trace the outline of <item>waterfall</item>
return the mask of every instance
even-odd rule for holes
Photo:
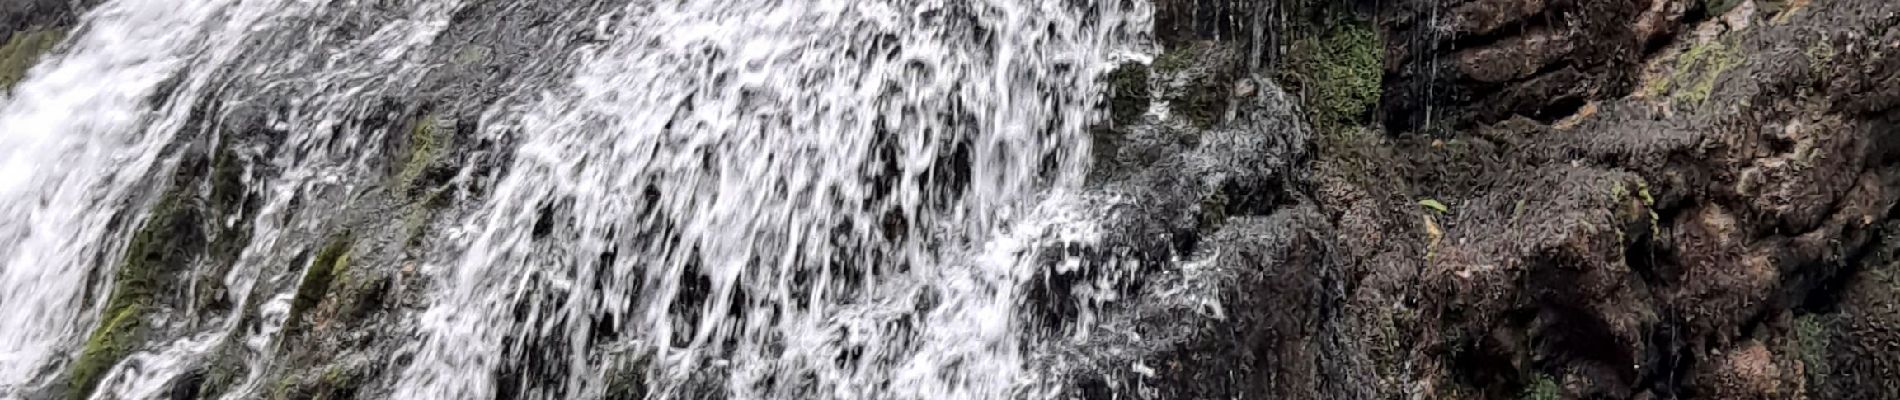
[[[566,394],[604,385],[597,378],[617,363],[633,363],[662,397],[712,389],[741,398],[1002,398],[1022,382],[1016,288],[1029,271],[1009,254],[984,254],[1013,230],[1039,229],[1038,201],[1077,186],[1087,167],[1086,123],[1096,120],[1095,76],[1109,67],[1111,49],[1127,40],[1134,11],[1107,4],[980,2],[696,1],[631,6],[610,43],[578,65],[573,84],[551,94],[507,131],[523,135],[516,156],[490,201],[464,223],[468,242],[460,257],[429,266],[442,285],[424,316],[416,361],[404,370],[398,398],[484,398],[498,395],[489,374],[511,357],[541,357],[564,372]],[[689,387],[690,371],[723,370],[716,389]],[[619,358],[600,357],[601,348],[624,342]]]
[[[446,211],[419,260],[420,304],[388,314],[388,326],[399,332],[364,397],[406,399],[621,397],[632,384],[648,397],[1033,399],[1053,385],[1028,361],[1048,336],[1028,327],[1024,294],[1051,244],[1094,242],[1100,230],[1082,188],[1091,160],[1089,128],[1103,119],[1100,76],[1143,46],[1150,11],[1139,1],[560,0],[576,10],[549,20],[509,20],[533,5],[464,0],[308,1],[284,0],[105,0],[85,12],[71,32],[0,104],[0,329],[0,398],[41,398],[59,394],[113,296],[115,269],[187,152],[227,148],[241,168],[245,211],[202,225],[242,233],[232,260],[192,257],[189,275],[207,276],[231,296],[214,304],[152,304],[147,334],[104,372],[92,399],[171,397],[224,354],[239,354],[225,399],[269,397],[289,365],[283,356],[298,293],[316,266],[310,256],[359,210],[389,200],[389,144],[413,128],[397,121],[430,110],[427,120],[496,148],[495,165],[459,165],[449,184],[466,205]],[[502,34],[545,26],[549,42],[521,44],[530,54],[504,54],[525,63],[480,89],[429,105],[386,106],[431,95],[431,81],[476,53],[446,32]]]
[[[100,260],[113,258],[113,218],[138,218],[117,213],[151,187],[147,182],[186,112],[175,105],[149,108],[148,99],[191,64],[210,63],[229,52],[236,33],[253,21],[256,15],[231,9],[234,1],[123,0],[105,3],[89,13],[67,43],[37,66],[0,104],[0,239],[0,334],[0,390],[27,384],[52,356],[67,350],[79,340],[94,299],[85,298],[88,278]],[[191,97],[189,86],[170,96],[177,98]]]

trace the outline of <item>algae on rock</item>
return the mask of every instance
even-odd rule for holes
[[[25,77],[27,71],[39,61],[43,55],[54,48],[67,34],[67,29],[38,29],[21,32],[15,32],[4,44],[0,44],[0,91],[8,91]]]
[[[445,136],[441,131],[443,127],[439,127],[438,117],[434,115],[425,115],[414,122],[409,132],[409,154],[396,179],[396,189],[408,196],[418,189],[419,181],[439,160],[449,145]]]
[[[184,270],[193,260],[202,246],[203,235],[198,225],[201,211],[192,205],[187,186],[174,186],[154,208],[150,217],[133,238],[117,271],[101,323],[90,335],[82,352],[74,363],[69,388],[72,398],[83,399],[89,397],[111,366],[129,354],[145,334],[145,316],[151,310],[161,283],[157,280]]]
[[[286,325],[286,332],[297,332],[305,328],[302,323],[305,316],[326,297],[334,280],[348,271],[349,253],[352,241],[348,233],[333,238],[319,252],[307,267],[302,280],[298,285]]]
[[[1735,46],[1720,39],[1716,39],[1703,43],[1697,43],[1685,49],[1674,61],[1674,72],[1655,81],[1645,90],[1647,95],[1657,97],[1666,95],[1682,104],[1695,105],[1707,101],[1713,93],[1721,75],[1734,68],[1741,65],[1741,55]]]

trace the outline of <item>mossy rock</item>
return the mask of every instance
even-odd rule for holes
[[[1232,43],[1202,41],[1168,51],[1156,57],[1150,69],[1152,75],[1163,83],[1161,93],[1150,93],[1150,99],[1157,98],[1167,103],[1169,114],[1181,119],[1196,127],[1207,128],[1218,122],[1227,112],[1232,102],[1234,87],[1241,73],[1237,52]]]
[[[1796,344],[1808,387],[1818,390],[1828,387],[1828,379],[1831,375],[1830,350],[1831,318],[1818,314],[1810,314],[1797,317],[1795,323]]]
[[[1110,92],[1109,97],[1110,120],[1117,126],[1125,126],[1135,124],[1145,114],[1153,98],[1150,86],[1151,73],[1148,66],[1140,63],[1127,63],[1118,67],[1106,76]]]
[[[304,317],[327,297],[335,279],[347,273],[349,268],[351,238],[347,233],[333,238],[315,256],[305,270],[304,275],[297,288],[285,327],[286,335],[289,336],[304,330]]]
[[[365,366],[357,365],[333,364],[322,369],[322,373],[315,375],[314,380],[307,378],[302,379],[290,378],[279,383],[284,385],[273,398],[300,400],[319,400],[352,399],[357,397],[357,393],[365,381],[367,375]]]
[[[26,74],[47,52],[51,50],[65,38],[68,29],[37,29],[14,33],[5,44],[0,44],[0,91],[7,91],[24,79]]]
[[[199,399],[215,399],[220,397],[245,379],[248,372],[242,358],[245,354],[241,344],[241,337],[234,337],[214,352],[206,365],[195,373],[202,378],[194,382],[194,391],[199,394]],[[239,329],[234,335],[244,332]]]
[[[1563,398],[1561,388],[1555,380],[1548,375],[1536,374],[1527,384],[1520,396],[1521,400],[1559,400]]]
[[[1309,122],[1323,135],[1336,135],[1362,125],[1368,120],[1380,100],[1383,75],[1384,47],[1370,23],[1343,20],[1326,28],[1318,35],[1294,40],[1279,75],[1281,81],[1301,95],[1309,114]]]
[[[447,185],[457,172],[457,164],[453,158],[456,134],[472,130],[472,126],[464,126],[461,122],[431,113],[417,118],[411,123],[407,143],[408,152],[391,184],[398,195],[398,200],[405,203],[401,221],[407,247],[419,245],[429,223],[440,209],[449,205],[451,198],[447,193],[451,188]]]
[[[1721,76],[1730,70],[1741,65],[1743,60],[1737,46],[1722,39],[1718,39],[1693,45],[1687,48],[1674,60],[1672,73],[1651,83],[1646,89],[1647,95],[1654,97],[1667,96],[1680,104],[1691,105],[1698,105],[1708,100],[1712,95]]]
[[[450,135],[454,132],[455,126],[453,121],[446,120],[433,114],[420,117],[411,124],[408,137],[408,153],[395,180],[394,187],[406,196],[412,198],[421,198],[440,170],[444,167],[443,159],[450,149]]]
[[[77,399],[88,398],[111,366],[131,353],[142,340],[145,332],[144,318],[153,305],[163,279],[182,273],[199,253],[204,241],[203,233],[198,224],[202,213],[191,201],[187,186],[178,185],[169,191],[153,209],[151,216],[136,234],[126,251],[124,261],[117,271],[111,294],[103,313],[102,322],[90,335],[82,352],[74,364],[69,385],[71,397]]]
[[[112,366],[131,353],[144,334],[144,318],[146,311],[145,305],[134,303],[114,309],[108,315],[108,319],[96,329],[89,337],[79,358],[75,361],[71,381],[72,399],[87,399]]]

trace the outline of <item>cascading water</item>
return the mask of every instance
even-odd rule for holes
[[[498,146],[500,165],[465,165],[453,184],[475,193],[468,209],[449,214],[419,272],[427,290],[417,307],[396,313],[391,328],[414,330],[413,339],[392,348],[368,397],[412,399],[613,397],[633,386],[653,399],[713,395],[735,398],[1016,398],[1045,396],[1052,383],[1028,362],[1044,336],[1028,326],[1023,297],[1050,242],[1092,242],[1099,232],[1078,192],[1090,165],[1088,128],[1101,119],[1099,76],[1140,45],[1150,15],[1140,2],[983,0],[563,2],[598,12],[514,23],[509,15],[533,6],[446,0],[303,2],[284,0],[106,1],[96,6],[0,107],[0,261],[0,398],[39,398],[55,392],[100,319],[123,248],[184,149],[233,147],[253,210],[206,224],[246,232],[240,253],[224,267],[194,257],[190,274],[210,274],[233,298],[214,308],[161,303],[148,317],[156,332],[111,366],[92,398],[163,398],[215,364],[238,373],[218,395],[227,399],[279,396],[283,386],[268,374],[288,368],[279,357],[297,296],[316,266],[308,256],[347,210],[363,206],[382,183],[387,143],[407,126],[359,122],[388,117],[379,100],[421,96],[434,74],[482,54],[443,40],[444,31],[555,26],[546,36],[579,44],[523,45],[547,73],[514,72],[470,99],[433,106],[466,117],[478,140]],[[245,130],[223,121],[250,119],[265,128]],[[227,366],[214,358],[235,351],[241,361]]]
[[[112,286],[87,277],[111,276],[119,258],[117,244],[144,216],[115,214],[110,210],[141,213],[140,193],[169,190],[156,182],[191,134],[186,127],[206,125],[197,109],[207,100],[239,104],[264,98],[290,104],[277,110],[269,124],[290,134],[278,156],[252,169],[276,171],[272,176],[251,175],[264,208],[255,219],[251,243],[227,276],[213,277],[237,296],[230,310],[189,310],[187,305],[162,305],[173,320],[200,311],[219,318],[207,328],[185,327],[176,339],[117,364],[98,395],[110,398],[148,398],[164,388],[211,350],[231,339],[247,311],[282,320],[282,307],[244,308],[257,280],[280,281],[296,275],[267,272],[271,265],[286,263],[297,247],[291,234],[331,217],[326,211],[287,211],[348,177],[365,175],[362,150],[384,133],[338,126],[364,112],[358,97],[385,94],[412,84],[424,69],[404,57],[438,33],[456,2],[421,2],[365,37],[324,37],[312,33],[347,23],[348,11],[275,0],[186,1],[108,1],[89,13],[64,50],[54,53],[11,93],[0,116],[7,184],[0,187],[0,206],[9,214],[0,229],[11,237],[0,251],[7,261],[0,273],[0,304],[7,326],[0,335],[0,399],[44,390],[57,375],[47,368],[87,339],[83,325],[94,306],[82,294]],[[213,141],[237,141],[244,132],[224,132],[214,128],[206,132]],[[281,288],[268,288],[264,302],[284,302]],[[193,273],[216,271],[201,265]],[[229,226],[238,221],[210,221]]]
[[[493,133],[519,133],[522,143],[488,205],[468,219],[465,254],[431,268],[442,286],[423,320],[417,360],[403,371],[398,398],[485,398],[499,395],[491,377],[510,358],[536,357],[567,381],[537,393],[547,397],[582,394],[616,363],[646,364],[647,384],[663,397],[713,389],[741,398],[1004,398],[1023,383],[1016,288],[1028,275],[1020,245],[1009,231],[1043,229],[1036,203],[1079,184],[1087,166],[1086,124],[1095,118],[1094,81],[1143,15],[1114,4],[910,2],[694,1],[634,5],[604,49],[583,62],[571,87],[557,91],[515,125]],[[704,370],[722,371],[718,389],[688,386]],[[598,355],[614,346],[631,347],[619,360]]]
[[[105,3],[91,13],[64,48],[43,62],[5,98],[0,111],[0,199],[0,258],[0,327],[0,390],[29,383],[50,358],[76,343],[90,308],[85,295],[89,277],[100,259],[112,258],[109,241],[115,216],[114,212],[152,186],[143,183],[180,123],[183,112],[170,107],[151,109],[146,100],[189,64],[210,62],[229,53],[234,33],[247,28],[257,15],[231,10],[232,1],[187,2],[130,0]]]

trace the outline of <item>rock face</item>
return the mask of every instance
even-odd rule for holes
[[[1346,120],[1360,125],[1315,129],[1312,158],[1295,165],[1289,196],[1301,204],[1267,220],[1234,218],[1207,243],[1254,261],[1229,266],[1268,280],[1238,279],[1225,304],[1241,304],[1229,329],[1258,334],[1208,351],[1270,361],[1264,369],[1224,366],[1261,398],[1893,398],[1896,379],[1892,333],[1894,205],[1900,200],[1892,93],[1900,6],[1888,2],[1429,0],[1381,4],[1374,19],[1383,44],[1378,109],[1357,120],[1332,114],[1303,71],[1278,74],[1316,128]],[[1322,11],[1336,17],[1294,20],[1318,26],[1235,28],[1239,31],[1331,32],[1367,20],[1355,11]],[[1175,394],[1204,398],[1226,396],[1189,377]],[[1226,229],[1242,227],[1283,233],[1236,239]],[[1309,237],[1327,237],[1325,246],[1307,246]],[[1299,273],[1282,273],[1287,262],[1303,266]]]
[[[1589,101],[1621,97],[1631,92],[1639,79],[1643,61],[1682,28],[1683,19],[1692,11],[1703,12],[1695,0],[1580,1],[1576,0],[1409,0],[1390,3],[1381,13],[1380,26],[1385,35],[1387,79],[1383,122],[1394,131],[1465,127],[1474,124],[1488,124],[1519,116],[1551,121],[1568,115]]]

